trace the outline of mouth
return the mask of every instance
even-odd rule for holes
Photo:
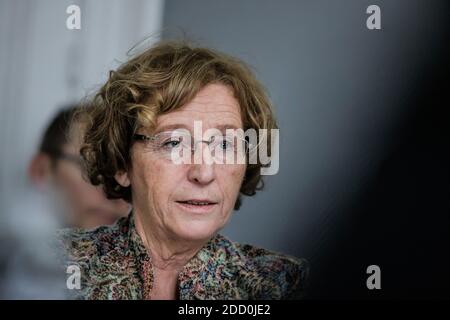
[[[176,201],[178,205],[186,211],[197,213],[207,213],[212,211],[218,204],[219,203],[208,199],[188,199],[190,200]]]

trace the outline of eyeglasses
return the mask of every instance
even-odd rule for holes
[[[60,153],[57,158],[65,160],[70,162],[80,167],[82,167],[83,161],[81,157],[77,155],[64,153]]]
[[[83,159],[79,155],[67,153],[60,150],[45,150],[47,151],[43,151],[48,155],[54,160],[65,160],[77,166],[82,167],[83,163]]]
[[[162,132],[152,136],[137,134],[132,135],[135,141],[143,142],[146,151],[151,152],[155,155],[162,158],[174,161],[176,163],[192,163],[192,155],[195,154],[196,147],[199,142],[206,143],[209,149],[212,160],[218,164],[244,164],[246,154],[252,149],[252,145],[245,139],[237,135],[218,135],[212,136],[207,140],[201,140],[195,141],[189,132],[181,130],[170,131]],[[195,163],[199,160],[198,158]]]

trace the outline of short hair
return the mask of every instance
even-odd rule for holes
[[[50,121],[45,130],[40,143],[39,148],[39,152],[46,154],[53,160],[57,159],[61,154],[63,146],[70,143],[69,132],[71,126],[72,118],[76,112],[77,106],[75,105],[69,105],[60,109],[53,117]]]
[[[131,164],[130,150],[133,142],[132,137],[140,127],[154,128],[158,116],[174,111],[192,100],[198,92],[208,84],[224,84],[231,89],[240,106],[244,132],[248,129],[268,129],[268,141],[270,141],[270,129],[277,128],[272,105],[264,88],[257,80],[248,66],[243,62],[233,57],[208,48],[194,46],[183,41],[172,41],[168,42],[160,42],[133,57],[114,71],[110,71],[109,78],[93,98],[93,107],[84,109],[88,122],[81,151],[85,163],[87,178],[95,185],[102,185],[107,197],[113,199],[121,198],[131,203],[131,187],[123,187],[113,178],[117,172],[127,170]],[[239,209],[241,202],[241,195],[252,196],[265,186],[259,170],[263,166],[258,159],[254,164],[247,163],[245,175],[240,189],[240,193],[234,208]],[[270,155],[270,143],[267,148]]]

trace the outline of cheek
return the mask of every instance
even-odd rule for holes
[[[164,205],[179,184],[180,169],[175,168],[160,160],[141,159],[133,163],[133,168],[131,178],[130,177],[134,195],[138,195],[143,200],[158,206]]]
[[[62,164],[58,166],[55,176],[57,185],[68,191],[69,194],[76,194],[83,193],[86,183],[83,179],[80,172],[74,168]]]
[[[71,208],[80,208],[92,202],[97,200],[97,190],[91,185],[83,179],[79,170],[70,166],[60,165],[54,175],[55,181],[55,186],[60,193],[67,205]]]
[[[244,165],[239,165],[231,171],[230,178],[231,179],[233,180],[233,186],[239,190],[246,172],[246,166]]]
[[[234,207],[234,202],[238,196],[245,172],[245,165],[242,165],[222,173],[222,184],[224,192],[226,199],[230,202],[228,206]]]

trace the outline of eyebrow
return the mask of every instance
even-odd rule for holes
[[[189,131],[192,131],[189,129],[193,129],[193,127],[185,125],[186,124],[170,124],[172,125],[168,125],[157,127],[153,133],[154,134],[160,133],[161,132],[170,131],[178,129],[185,129]],[[244,129],[242,128],[232,124],[223,124],[218,126],[214,127],[214,129],[218,129],[219,131],[223,132],[227,129]]]
[[[178,129],[185,129],[189,130],[189,127],[183,124],[173,124],[171,125],[167,125],[158,127],[154,130],[153,134],[156,134],[161,132],[170,131]]]

